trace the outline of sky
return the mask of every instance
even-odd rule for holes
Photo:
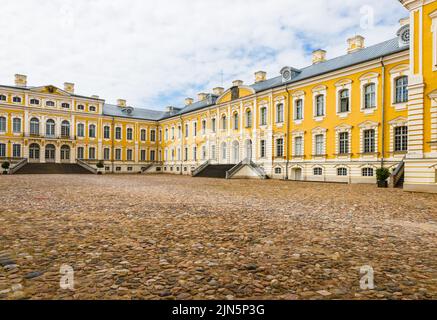
[[[300,68],[310,65],[312,50],[326,49],[328,59],[346,54],[347,38],[358,34],[366,37],[366,47],[393,38],[399,28],[399,20],[409,14],[397,0],[159,0],[2,0],[0,26],[0,84],[10,85],[14,84],[14,74],[18,73],[28,75],[28,86],[53,85],[63,88],[63,82],[73,82],[76,86],[76,93],[83,95],[98,95],[109,103],[115,103],[118,98],[126,99],[130,106],[161,110],[167,106],[183,107],[185,97],[196,97],[199,92],[211,92],[214,87],[222,86],[229,89],[233,80],[239,79],[250,85],[254,82],[254,71],[266,71],[268,78],[277,77],[281,68],[285,66]]]

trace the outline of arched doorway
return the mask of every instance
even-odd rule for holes
[[[70,147],[67,145],[63,145],[61,148],[60,154],[61,158],[61,162],[70,162]]]
[[[239,159],[239,143],[238,141],[234,141],[232,145],[232,163],[236,164],[240,162]]]
[[[252,141],[253,140],[249,139],[245,141],[245,154],[246,158],[250,161],[252,160]]]
[[[47,144],[45,148],[45,161],[48,162],[55,162],[55,158],[56,150],[55,146],[52,144]]]
[[[29,162],[39,162],[40,160],[40,147],[38,144],[34,143],[29,146]]]
[[[300,168],[294,168],[293,170],[294,176],[294,180],[299,181],[303,180],[302,179],[302,169]]]

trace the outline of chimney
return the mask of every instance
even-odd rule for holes
[[[185,106],[189,106],[189,105],[193,104],[194,100],[191,98],[186,98],[185,101]]]
[[[326,61],[326,56],[327,52],[325,50],[319,49],[314,51],[313,52],[312,63],[315,64],[321,63]]]
[[[241,80],[234,80],[232,83],[234,87],[237,87],[243,85],[243,81]]]
[[[70,83],[66,82],[64,84],[64,91],[65,91],[72,94],[74,93],[74,85],[75,87],[74,83]]]
[[[404,18],[403,18],[399,20],[400,26],[402,27],[406,25],[409,25],[410,23],[410,18],[408,17]]]
[[[364,42],[365,38],[359,35],[356,36],[351,38],[350,38],[347,40],[348,44],[348,48],[347,52],[350,53],[352,53],[365,48],[365,46]]]
[[[92,95],[91,98],[95,99],[99,99],[99,96],[97,95]]]
[[[198,96],[198,101],[202,101],[206,100],[207,96],[207,94],[205,93],[199,93]]]
[[[126,107],[126,100],[122,99],[118,99],[117,102],[117,106],[122,107]]]
[[[213,93],[218,96],[221,96],[224,92],[224,88],[220,87],[217,87],[213,89]]]
[[[26,75],[16,74],[15,75],[15,86],[20,87],[27,87],[27,77]]]
[[[261,82],[266,80],[267,73],[263,71],[258,71],[256,72],[255,73],[255,83]]]

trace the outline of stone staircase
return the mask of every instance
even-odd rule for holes
[[[232,164],[228,164],[224,165],[208,165],[201,171],[194,176],[197,177],[219,178],[225,179],[226,177],[226,172],[233,168],[236,165]]]
[[[92,174],[92,172],[77,164],[65,164],[43,163],[28,163],[19,169],[13,174]]]

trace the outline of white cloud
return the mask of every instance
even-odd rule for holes
[[[308,50],[321,47],[328,50],[329,58],[345,53],[346,38],[357,33],[365,36],[368,45],[394,38],[398,19],[408,14],[396,0],[268,0],[166,0],[160,1],[122,0],[3,0],[0,24],[0,83],[10,84],[14,73],[28,74],[30,85],[52,84],[61,86],[64,81],[76,82],[77,93],[88,95],[98,94],[109,102],[113,102],[118,98],[126,98],[130,104],[160,109],[167,104],[180,105],[184,96],[193,96],[199,91],[210,91],[213,87],[221,85],[220,71],[224,72],[224,86],[228,87],[234,78],[253,83],[253,72],[265,69],[270,77],[276,76],[283,65],[303,67],[310,63]],[[367,30],[360,30],[360,7],[367,4],[375,11],[375,27]]]

